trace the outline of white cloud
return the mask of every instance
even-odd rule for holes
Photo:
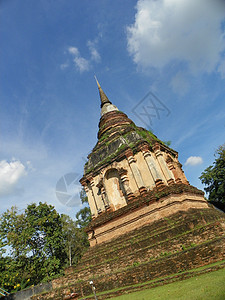
[[[25,166],[18,160],[13,160],[10,162],[5,161],[7,160],[3,160],[1,161],[0,162],[0,196],[5,196],[14,193],[16,189],[16,187],[20,179],[27,174]]]
[[[87,45],[89,48],[90,54],[91,52],[91,59],[96,62],[100,62],[101,58],[96,48],[96,43],[97,43],[96,41],[92,42],[93,41],[89,41],[88,40]]]
[[[88,60],[87,60],[81,56],[77,47],[69,47],[68,50],[69,53],[73,55],[74,59],[73,60],[75,64],[75,65],[81,73],[85,71],[88,71],[90,69],[90,65]]]
[[[86,58],[80,57],[75,57],[74,60],[75,64],[78,68],[80,72],[88,71],[90,68],[90,66],[88,60],[84,59]]]
[[[79,56],[79,54],[80,56],[79,51],[77,47],[69,47],[68,50],[69,53],[75,55],[75,56]]]
[[[88,48],[90,52],[90,57],[91,58],[87,59],[82,56],[81,56],[80,52],[78,48],[73,46],[69,47],[68,47],[67,51],[73,56],[73,61],[77,69],[82,73],[82,72],[90,70],[90,69],[92,66],[92,62],[99,63],[101,60],[100,54],[98,53],[97,48],[98,39],[93,40],[95,41],[90,41],[90,39],[87,43]],[[61,64],[60,67],[62,70],[68,67],[70,65],[67,63],[63,64]]]
[[[224,40],[225,34],[224,29],[221,24],[225,19],[225,2],[222,0],[158,0],[139,0],[137,4],[137,11],[134,24],[127,28],[128,50],[136,64],[144,68],[149,67],[161,68],[170,63],[175,61],[180,62],[185,62],[189,68],[193,73],[200,71],[212,72],[219,67],[222,57],[222,53],[225,49],[225,44]]]
[[[194,166],[199,165],[203,163],[203,161],[202,157],[198,156],[191,156],[186,160],[185,165],[187,165]]]
[[[72,141],[70,146],[65,145],[59,155],[54,155],[50,148],[46,147],[42,139],[40,141],[37,137],[29,143],[23,141],[16,137],[8,136],[1,139],[1,157],[12,157],[14,156],[21,159],[12,159],[8,161],[8,164],[15,161],[19,161],[25,168],[25,172],[14,185],[5,184],[1,175],[0,178],[0,214],[2,213],[12,206],[16,206],[22,209],[32,202],[37,203],[41,201],[54,205],[59,212],[69,214],[72,218],[78,210],[80,206],[70,208],[60,203],[56,197],[55,192],[55,185],[59,178],[66,173],[76,170],[82,178],[83,170],[82,156],[84,155],[82,151],[77,151],[75,154],[65,149],[70,149],[76,146],[78,136]],[[2,174],[1,169],[0,167],[0,174]],[[8,187],[8,191],[6,191],[6,187]]]

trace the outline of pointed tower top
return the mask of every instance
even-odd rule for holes
[[[97,79],[96,75],[94,75],[94,77],[98,86],[99,89],[100,87],[100,85]]]
[[[100,97],[101,102],[101,106],[102,108],[104,104],[107,103],[112,104],[109,100],[108,98],[102,89],[95,75],[94,75],[96,82],[98,86]]]

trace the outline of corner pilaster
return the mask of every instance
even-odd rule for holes
[[[163,155],[160,149],[160,146],[157,142],[153,147],[154,152],[161,168],[164,175],[167,181],[167,184],[170,185],[175,183],[175,179],[173,173],[169,169],[163,157]]]
[[[134,178],[136,182],[140,193],[142,194],[146,193],[147,189],[146,188],[140,172],[138,167],[136,163],[136,159],[134,158],[133,153],[131,149],[130,149],[125,152],[125,154],[126,156],[130,167]]]

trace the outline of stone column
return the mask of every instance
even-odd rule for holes
[[[96,202],[93,196],[92,189],[91,191],[91,186],[89,185],[88,187],[88,184],[84,184],[86,185],[83,185],[88,198],[88,202],[90,207],[92,216],[95,217],[96,217],[98,213],[97,212],[98,210]]]
[[[122,183],[125,191],[126,195],[128,201],[134,198],[134,195],[129,185],[129,180],[127,174],[127,170],[126,170],[122,168],[118,170],[120,177]]]
[[[151,186],[153,187],[158,186],[156,187],[160,187],[165,184],[163,183],[164,179],[163,178],[161,169],[159,170],[158,162],[156,160],[152,155],[149,149],[149,145],[145,144],[141,144],[139,147],[140,151],[141,150],[148,168],[150,173],[150,178]]]
[[[160,152],[160,147],[157,143],[154,147],[154,151],[157,159],[164,175],[167,181],[168,185],[174,184],[175,183],[174,180],[175,179],[173,173],[169,169],[163,157],[163,155],[161,151]]]
[[[93,179],[91,182],[91,183],[93,194],[97,204],[98,210],[98,214],[104,211],[105,211],[105,206],[101,197],[101,194],[99,194],[99,189],[95,184]]]
[[[151,174],[154,182],[155,182],[159,180],[163,181],[162,173],[161,175],[159,171],[158,171],[156,166],[155,165],[155,160],[152,156],[150,152],[151,151],[147,151],[143,153],[145,160],[146,161]]]
[[[105,204],[106,209],[110,207],[109,201],[105,190],[104,186],[103,184],[101,188],[101,192],[102,194],[103,200]]]
[[[145,186],[140,172],[136,163],[136,159],[133,156],[133,152],[128,150],[126,153],[127,159],[130,166],[131,170],[133,174],[133,176],[137,184],[139,190],[141,194],[144,194],[147,190]]]
[[[99,192],[101,193],[101,197],[105,208],[107,209],[109,207],[109,203],[105,190],[103,183],[103,179],[102,178],[96,186],[99,188]]]

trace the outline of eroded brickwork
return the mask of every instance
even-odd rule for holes
[[[97,291],[106,291],[111,289],[148,281],[157,278],[191,269],[225,259],[225,218],[223,213],[211,208],[204,209],[190,209],[187,211],[181,211],[168,217],[166,217],[109,241],[90,248],[76,268],[68,270],[68,274],[66,276],[53,280],[52,284],[54,289],[53,293],[31,298],[34,299],[62,299],[66,293],[74,291],[78,292],[80,296],[86,296],[91,294],[89,280],[93,280],[95,284]]]

